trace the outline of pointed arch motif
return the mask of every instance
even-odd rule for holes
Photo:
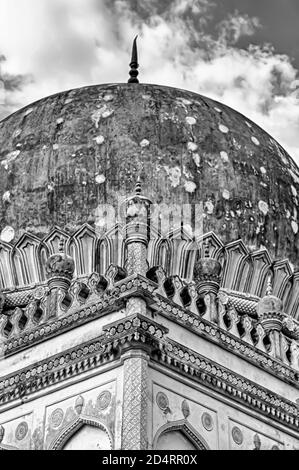
[[[266,280],[268,271],[272,263],[272,261],[268,252],[265,248],[254,252],[251,255],[252,265],[252,269],[248,283],[245,287],[246,291],[253,295],[261,296],[263,291],[263,287]]]
[[[249,292],[249,287],[252,274],[253,270],[253,261],[251,255],[249,254],[248,256],[244,258],[241,269],[240,270],[238,279],[236,279],[235,286],[235,290],[239,291],[240,292]]]
[[[158,265],[162,266],[166,273],[169,274],[170,270],[170,253],[171,249],[169,240],[166,238],[161,238],[161,239],[157,247],[156,254],[156,258],[154,266]]]
[[[293,270],[288,260],[287,259],[274,262],[273,265],[274,278],[273,283],[273,294],[280,298],[284,298],[285,292],[290,280],[293,273]]]
[[[73,252],[73,256],[75,261],[77,275],[88,275],[95,271],[95,258],[97,241],[97,237],[92,227],[85,223],[71,238],[69,242],[70,248]]]
[[[226,288],[230,289],[235,290],[240,276],[244,267],[244,262],[248,259],[249,253],[245,245],[242,240],[238,240],[225,246],[225,259],[224,270],[222,280],[222,285]]]
[[[59,250],[59,242],[61,238],[63,239],[65,244],[69,243],[70,236],[64,231],[57,226],[54,226],[50,232],[43,240],[44,245],[47,246],[50,255],[51,255],[58,252]]]
[[[15,277],[13,268],[12,263],[12,246],[4,242],[0,242],[0,288],[6,288],[14,286],[15,282]]]
[[[182,228],[178,228],[165,235],[169,242],[169,250],[170,248],[169,257],[170,261],[169,266],[169,275],[177,275],[183,278],[184,270],[184,262],[186,246],[189,243],[193,242],[193,237]]]
[[[209,447],[205,440],[187,420],[183,419],[178,421],[169,422],[160,427],[156,433],[153,440],[153,449],[156,449],[160,437],[165,434],[170,433],[173,431],[180,431],[198,450],[209,450]]]
[[[38,250],[40,243],[40,239],[28,233],[24,233],[15,245],[12,254],[20,285],[26,285],[40,282],[41,278],[41,268],[39,259],[38,254]]]
[[[288,299],[286,305],[286,313],[293,317],[297,320],[299,319],[299,271],[294,274],[292,281],[292,288],[288,297]]]
[[[85,425],[87,425],[98,428],[103,431],[104,431],[108,438],[110,445],[112,451],[113,447],[113,438],[111,434],[107,428],[98,418],[82,415],[80,415],[72,421],[65,427],[61,431],[54,439],[47,449],[52,450],[62,450],[65,444],[72,438],[74,434],[78,431]]]
[[[202,256],[202,247],[203,243],[208,242],[209,246],[209,249],[210,257],[219,260],[223,253],[224,249],[224,245],[220,239],[215,233],[211,231],[201,236],[196,238],[196,244],[197,242],[199,248],[200,256]]]
[[[148,245],[148,256],[147,261],[148,259],[149,266],[153,266],[157,265],[159,248],[161,244],[162,240],[162,237],[160,231],[154,227],[150,226],[150,239]]]
[[[119,266],[124,266],[125,256],[125,245],[122,233],[122,228],[120,224],[116,224],[98,240],[96,250],[96,271],[101,274],[104,275],[107,270],[112,263]]]
[[[181,277],[187,281],[187,282],[191,282],[193,280],[193,276],[194,266],[197,254],[197,249],[196,244],[193,240],[191,241],[187,241],[184,247],[183,253],[182,266],[181,273]]]

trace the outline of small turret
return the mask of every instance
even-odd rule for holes
[[[204,245],[204,256],[200,258],[195,262],[194,269],[194,280],[196,284],[197,290],[199,294],[203,294],[207,292],[212,292],[217,294],[220,288],[221,274],[222,267],[219,261],[210,257],[210,253],[208,241]]]
[[[270,273],[268,277],[267,284],[266,295],[259,301],[256,308],[258,317],[260,321],[266,332],[275,330],[277,331],[281,331],[283,324],[283,304],[281,300],[277,297],[273,295],[272,290],[272,277]]]
[[[71,281],[73,277],[75,266],[73,258],[66,254],[64,250],[64,241],[61,237],[59,244],[59,252],[52,255],[47,259],[46,266],[46,274],[48,281],[48,285],[50,289],[57,288],[61,288],[66,291],[70,285]]]
[[[150,207],[152,203],[150,199],[142,195],[141,183],[139,178],[138,178],[135,189],[135,194],[125,199],[121,207],[122,219],[124,223],[123,231],[126,242],[126,262],[125,266],[128,274],[146,274],[148,268],[147,257],[147,247],[150,236]]]

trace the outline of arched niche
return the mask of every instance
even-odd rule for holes
[[[157,432],[154,438],[153,445],[154,450],[208,450],[208,445],[191,424],[185,420],[181,420],[164,424]]]
[[[111,264],[115,264],[119,266],[123,266],[125,259],[125,245],[120,225],[116,224],[113,228],[108,231],[103,237],[99,238],[97,245],[96,252],[96,262],[95,267],[97,273],[104,275]]]
[[[80,416],[73,421],[65,428],[61,432],[54,440],[49,447],[49,450],[112,450],[112,437],[105,425],[95,418]]]

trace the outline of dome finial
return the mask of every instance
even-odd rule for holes
[[[139,81],[137,77],[139,73],[137,69],[138,69],[139,65],[138,62],[137,43],[137,38],[138,36],[137,35],[134,39],[132,49],[132,53],[131,60],[130,64],[129,64],[131,68],[129,73],[130,77],[128,81],[128,83],[139,83]]]
[[[136,195],[140,195],[142,191],[140,176],[139,174],[138,176],[135,187],[135,193]]]

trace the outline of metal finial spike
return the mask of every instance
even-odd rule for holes
[[[65,241],[63,237],[60,237],[58,247],[59,252],[61,252],[61,254],[64,250]]]
[[[137,43],[137,38],[138,36],[137,35],[134,39],[132,49],[132,53],[131,60],[130,64],[129,64],[131,68],[129,73],[130,77],[128,81],[128,83],[139,83],[139,81],[137,78],[138,74],[139,74],[138,70],[137,70],[139,66],[138,62]]]
[[[139,175],[138,177],[135,188],[135,193],[136,195],[140,195],[142,191],[141,183]]]
[[[205,258],[209,258],[210,256],[210,251],[208,238],[204,243],[204,256]]]
[[[270,272],[268,275],[267,281],[266,294],[268,296],[272,295],[273,290],[272,285],[272,276]]]

